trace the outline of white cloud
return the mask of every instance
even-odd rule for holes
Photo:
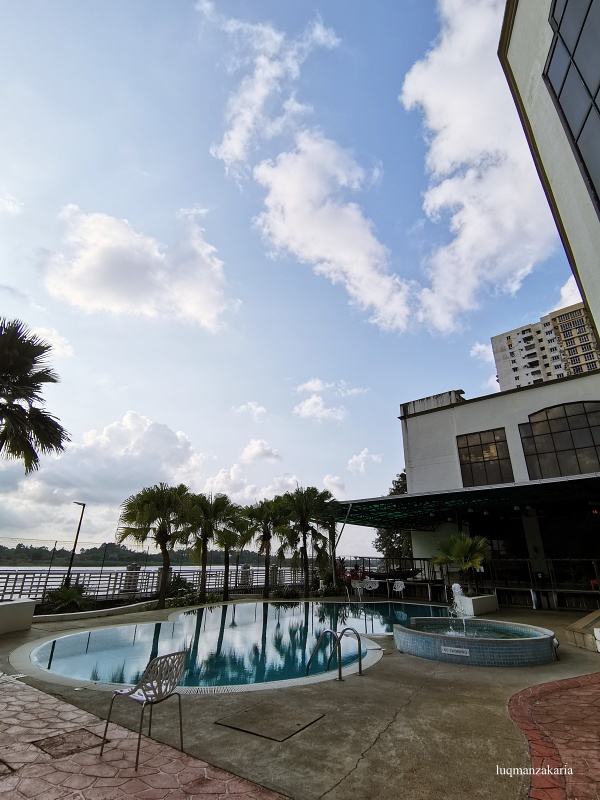
[[[117,314],[172,318],[194,323],[212,332],[221,327],[221,318],[231,304],[225,299],[225,280],[223,264],[216,256],[216,249],[205,240],[203,231],[190,216],[184,224],[183,234],[172,254],[153,237],[135,232],[128,222],[102,213],[85,214],[76,205],[69,205],[59,215],[66,227],[65,240],[69,248],[69,255],[59,253],[49,260],[46,275],[46,286],[53,295],[89,312],[103,311]]]
[[[314,418],[320,422],[324,420],[335,420],[340,421],[346,417],[348,411],[342,406],[334,407],[330,406],[326,406],[324,399],[319,395],[313,394],[294,407],[293,413],[303,418]]]
[[[12,216],[16,216],[22,213],[24,208],[24,204],[11,194],[5,193],[4,195],[0,195],[0,213],[5,213]]]
[[[484,389],[486,389],[492,393],[496,392],[500,392],[500,388],[496,373],[492,373],[482,385]]]
[[[487,344],[476,342],[471,347],[469,355],[474,359],[493,364],[495,363],[493,352],[491,344]]]
[[[266,408],[254,401],[247,401],[249,402],[236,407],[232,407],[232,411],[235,413],[249,413],[255,422],[260,420],[266,413]]]
[[[340,500],[345,497],[345,485],[343,480],[340,476],[328,474],[323,477],[323,485],[326,490],[330,491],[334,498]]]
[[[307,392],[312,393],[320,393],[334,386],[334,383],[328,383],[318,378],[312,378],[296,387],[295,391],[299,393]]]
[[[255,493],[256,487],[248,485],[247,479],[243,473],[240,465],[236,463],[229,468],[223,468],[214,476],[207,478],[202,492],[215,495],[220,493],[229,495],[235,501],[240,502],[241,498],[245,498],[249,491],[251,495]]]
[[[264,238],[279,251],[288,252],[302,262],[312,266],[316,274],[326,277],[334,284],[341,283],[350,297],[351,303],[371,313],[370,321],[385,330],[403,330],[406,326],[409,313],[408,299],[409,285],[388,271],[386,249],[374,235],[372,222],[365,218],[357,203],[345,201],[343,195],[346,190],[358,190],[364,181],[364,172],[350,154],[333,141],[316,132],[305,131],[297,134],[295,151],[282,153],[273,161],[264,161],[256,167],[253,174],[258,183],[266,189],[265,209],[255,221]]]
[[[251,439],[242,452],[240,456],[240,462],[243,464],[250,464],[259,461],[277,461],[282,459],[281,455],[263,439]]]
[[[74,353],[73,348],[68,339],[59,333],[55,328],[36,327],[31,330],[47,343],[52,346],[51,356],[62,357],[71,357]]]
[[[297,124],[296,120],[311,111],[310,107],[297,101],[290,87],[299,77],[302,64],[314,49],[319,47],[334,48],[340,43],[333,31],[325,27],[319,19],[314,20],[296,39],[288,40],[284,34],[267,24],[254,24],[217,14],[213,3],[200,3],[197,7],[212,24],[216,24],[232,38],[236,49],[234,56],[230,58],[231,71],[247,70],[236,91],[230,96],[226,111],[226,130],[220,143],[212,146],[211,153],[223,162],[228,171],[246,163],[250,152],[257,141],[274,136]]]
[[[576,304],[582,301],[578,286],[575,280],[574,276],[570,276],[566,283],[561,287],[559,300],[552,310],[560,309],[567,306]]]
[[[297,386],[294,390],[299,393],[322,393],[332,389],[334,393],[340,396],[351,396],[368,392],[369,388],[359,387],[350,387],[344,379],[337,382],[326,382],[319,378],[312,378],[304,383]]]
[[[360,453],[351,457],[347,463],[347,470],[355,474],[358,473],[365,473],[366,464],[370,462],[379,463],[382,461],[382,456],[375,454],[370,454],[368,448],[364,448]]]
[[[447,224],[452,240],[434,251],[424,265],[431,284],[420,292],[420,319],[443,332],[455,328],[460,314],[477,306],[478,297],[486,286],[514,293],[535,264],[548,257],[557,243],[556,231],[502,71],[496,53],[505,1],[501,0],[439,0],[442,28],[440,38],[424,59],[416,63],[406,76],[400,98],[406,109],[420,108],[424,115],[428,146],[427,165],[431,173],[431,184],[424,197],[424,210],[429,219]]]
[[[34,531],[37,538],[56,538],[62,540],[76,523],[71,507],[73,500],[87,503],[81,541],[113,541],[116,529],[120,504],[130,495],[162,481],[171,484],[185,483],[196,492],[201,488],[198,479],[206,456],[195,451],[188,437],[183,432],[175,432],[166,425],[157,423],[134,411],[128,411],[123,417],[99,430],[91,430],[85,433],[80,441],[69,445],[59,457],[42,457],[40,471],[24,479],[21,465],[6,464],[0,484],[1,506],[16,519],[26,520],[27,527]],[[14,523],[14,528],[24,527],[24,523]]]

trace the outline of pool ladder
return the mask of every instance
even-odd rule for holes
[[[358,655],[358,663],[359,667],[358,674],[362,677],[362,658],[361,637],[357,630],[351,627],[346,627],[339,633],[331,629],[325,630],[320,636],[308,662],[306,669],[306,675],[308,675],[309,669],[313,659],[317,652],[320,644],[324,637],[328,635],[332,635],[335,641],[327,662],[327,672],[329,669],[334,653],[337,652],[338,670],[338,680],[343,681],[342,672],[341,643],[341,638],[348,632],[352,633],[357,637]]]

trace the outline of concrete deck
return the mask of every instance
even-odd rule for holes
[[[600,736],[592,722],[600,710],[600,680],[558,682],[600,671],[600,655],[567,646],[564,628],[583,614],[579,613],[503,609],[487,617],[534,624],[554,630],[561,644],[560,661],[540,667],[516,668],[479,668],[437,663],[397,653],[391,636],[378,640],[385,649],[384,657],[361,677],[355,674],[343,680],[260,692],[184,696],[184,747],[191,759],[175,762],[182,755],[167,746],[159,757],[145,757],[144,768],[156,769],[162,757],[167,759],[169,775],[180,773],[187,778],[189,769],[214,770],[218,784],[211,788],[205,771],[199,784],[192,779],[167,787],[151,775],[128,787],[125,794],[96,794],[97,785],[81,786],[75,794],[43,794],[47,799],[70,797],[87,800],[110,800],[117,797],[171,798],[238,795],[267,799],[260,787],[299,800],[374,800],[382,797],[457,800],[470,796],[492,800],[551,800],[600,798]],[[0,684],[0,702],[4,703],[8,684],[31,696],[29,704],[40,704],[24,683],[89,714],[76,726],[97,734],[107,713],[110,694],[96,689],[83,689],[46,680],[32,666],[25,677]],[[47,636],[116,623],[104,618],[80,623],[35,623],[31,631],[0,636],[0,672],[16,673],[8,655],[19,646]],[[173,701],[155,710],[152,740],[145,740],[145,752],[151,756],[157,742],[178,746],[177,704]],[[533,754],[536,765],[570,766],[574,775],[554,779],[506,774],[505,769],[530,768]],[[283,741],[266,737],[270,720],[313,720]],[[126,702],[114,705],[113,720],[123,727],[128,755],[136,737],[126,733],[138,723]],[[27,766],[25,762],[0,780],[0,798],[16,798],[15,781]],[[101,769],[109,752],[118,752],[118,742],[99,759],[97,746],[76,755],[92,769]],[[172,611],[136,613],[118,620],[119,624],[165,620]],[[220,724],[225,718],[245,714],[255,732]],[[584,753],[567,742],[585,737]],[[55,763],[49,756],[43,765],[47,777]],[[544,690],[527,691],[531,686],[550,683]],[[0,760],[8,762],[3,753],[4,735],[0,741]],[[52,734],[35,731],[38,740]],[[573,758],[573,764],[563,764],[563,758]]]

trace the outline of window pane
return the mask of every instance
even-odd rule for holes
[[[497,460],[498,456],[496,446],[494,443],[484,444],[482,448],[483,450],[483,457],[485,461]]]
[[[535,439],[536,450],[538,454],[542,453],[553,452],[554,450],[554,444],[552,435],[548,434],[543,435],[534,437]]]
[[[561,475],[565,476],[568,475],[576,474],[580,473],[579,464],[575,453],[572,449],[571,451],[565,451],[557,453],[558,462],[560,467]]]
[[[553,11],[552,10],[552,15],[556,24],[560,24],[561,18],[566,2],[566,0],[556,0]]]
[[[574,447],[573,442],[570,431],[566,431],[564,432],[560,432],[553,435],[554,446],[557,451],[566,450],[572,450]]]
[[[567,419],[563,417],[559,419],[554,419],[550,421],[550,429],[552,433],[560,431],[568,430],[569,427]]]
[[[567,416],[578,414],[582,414],[585,411],[583,403],[572,403],[565,405],[565,411]]]
[[[600,5],[597,1],[592,4],[589,12],[575,52],[575,61],[593,96],[600,84]]]
[[[600,139],[600,116],[594,107],[588,117],[578,141],[578,146],[584,163],[593,185],[594,190],[597,196],[600,196],[600,147],[597,146]]]
[[[596,472],[600,470],[600,465],[595,448],[591,447],[576,451],[581,473],[593,472]]]
[[[573,442],[576,449],[593,446],[594,443],[591,432],[589,428],[584,428],[572,431]]]
[[[570,64],[570,57],[566,49],[560,39],[557,39],[553,55],[552,55],[547,73],[549,81],[556,96],[559,96],[566,74],[567,70]]]
[[[483,462],[483,450],[481,445],[477,445],[477,446],[469,448],[469,455],[471,463],[478,462]]]
[[[469,465],[461,465],[461,470],[463,485],[465,487],[471,486],[473,485],[471,469]]]
[[[572,64],[568,72],[560,95],[559,102],[567,121],[573,135],[577,139],[585,121],[591,105],[591,98],[575,68]]]
[[[537,456],[538,458],[542,475],[543,478],[560,477],[560,471],[556,454],[548,452]]]
[[[509,458],[509,453],[508,446],[506,442],[498,442],[496,445],[498,458]]]
[[[583,405],[585,405],[585,409],[588,414],[595,412],[600,413],[600,403],[594,402],[587,402]],[[597,422],[593,424],[600,424]]]
[[[529,423],[519,424],[519,430],[521,437],[530,436],[532,435],[531,425]]]
[[[535,414],[529,415],[529,421],[533,423],[533,422],[537,422],[542,421],[547,419],[547,414],[546,410],[542,410],[544,411],[536,412]]]
[[[526,456],[526,462],[529,476],[530,480],[536,480],[542,478],[541,470],[539,465],[538,456]]]
[[[583,414],[580,414],[569,417],[569,426],[572,430],[578,428],[588,428],[588,422],[587,415]]]
[[[498,461],[494,461],[486,464],[487,480],[488,484],[497,484],[502,482],[502,478],[501,474],[500,465]]]
[[[506,435],[505,430],[504,428],[494,429],[494,440],[497,442],[502,441],[506,441]]]
[[[567,3],[560,25],[560,33],[568,49],[573,53],[589,6],[589,0],[571,0]]]
[[[493,430],[489,430],[487,431],[482,431],[480,434],[481,443],[484,444],[489,443],[494,441],[494,434]]]
[[[482,461],[481,463],[472,464],[473,485],[479,486],[487,484],[487,478],[485,470],[485,466]]]
[[[591,429],[593,440],[595,445],[600,445],[600,426],[595,426],[591,428]]]
[[[501,472],[502,482],[514,482],[514,477],[511,463],[509,459],[502,459],[499,461]]]
[[[531,437],[523,437],[522,442],[523,450],[525,455],[536,455],[535,440]]]
[[[458,436],[457,437],[457,445],[460,449],[460,447],[465,447],[467,444],[467,437],[464,435],[460,435]]]
[[[480,444],[480,438],[479,433],[473,433],[467,435],[467,442],[469,446],[476,445]]]
[[[545,421],[543,422],[534,422],[531,426],[533,435],[536,436],[541,434],[545,434],[550,432],[549,422]]]
[[[565,417],[565,410],[563,405],[560,405],[547,409],[547,417],[550,421],[550,419],[556,419]]]
[[[468,448],[460,448],[459,451],[459,462],[462,464],[466,464],[470,463]]]

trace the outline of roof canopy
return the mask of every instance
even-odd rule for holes
[[[600,503],[600,474],[573,476],[521,483],[469,488],[460,490],[417,494],[407,494],[340,502],[336,502],[336,522],[379,528],[423,530],[432,531],[445,521],[457,522],[460,517],[467,519],[467,514],[476,512],[512,515],[516,511],[524,511],[527,506],[538,509],[543,506],[560,504],[562,509],[590,503]]]

